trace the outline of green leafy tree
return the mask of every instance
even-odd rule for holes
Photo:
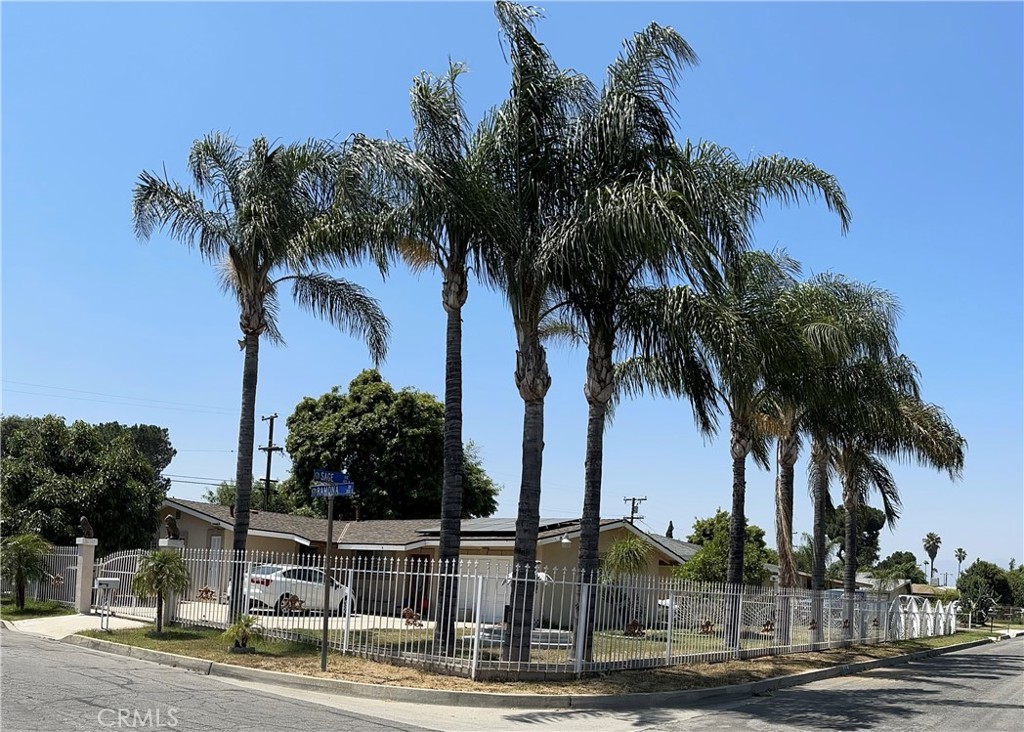
[[[1006,572],[996,564],[978,559],[959,576],[957,583],[957,588],[963,595],[971,595],[976,592],[979,586],[984,586],[997,604],[1009,604],[1013,598],[1013,592],[1007,579]]]
[[[97,429],[104,440],[111,441],[126,433],[132,440],[141,454],[147,459],[153,468],[156,478],[165,493],[170,488],[170,480],[162,477],[161,472],[167,468],[177,453],[170,441],[169,433],[166,428],[150,425],[138,424],[129,426],[114,422],[97,424]]]
[[[73,544],[80,517],[85,515],[92,524],[102,552],[149,546],[157,526],[158,511],[165,496],[164,485],[128,430],[112,430],[109,425],[94,426],[80,420],[68,425],[62,417],[50,415],[44,417],[4,417],[2,421],[2,460],[0,464],[0,510],[4,533],[37,532],[55,545]]]
[[[196,189],[186,188],[166,176],[144,170],[134,187],[132,208],[135,234],[146,241],[158,231],[165,231],[219,268],[222,288],[237,300],[244,357],[235,483],[236,498],[233,548],[240,553],[246,549],[251,498],[256,396],[260,339],[283,344],[277,325],[280,290],[290,286],[292,298],[299,307],[364,340],[375,363],[385,358],[390,325],[376,302],[362,287],[315,270],[320,266],[346,265],[362,256],[377,208],[371,191],[345,149],[318,141],[273,146],[264,138],[255,138],[247,150],[225,134],[212,133],[192,143],[187,164]],[[350,213],[345,226],[338,226],[335,212],[340,206]]]
[[[867,505],[860,505],[857,510],[857,569],[866,569],[876,564],[880,552],[880,533],[886,524],[886,516],[884,511]],[[826,520],[826,535],[830,541],[837,542],[839,550],[838,559],[845,559],[846,509],[840,505]]]
[[[934,566],[934,561],[941,544],[941,538],[933,532],[929,532],[923,539],[923,547],[928,556],[930,561],[929,584],[935,573]]]
[[[873,575],[878,578],[890,580],[897,579],[905,579],[918,584],[926,583],[927,579],[914,554],[908,551],[897,551],[877,563],[873,570]]]
[[[1009,591],[1008,603],[1018,610],[1024,609],[1024,565],[1009,570],[1005,574]]]
[[[295,514],[301,507],[297,506],[292,498],[293,492],[288,488],[278,483],[273,484],[269,493],[269,504],[265,504],[262,491],[258,491],[261,497],[258,502],[260,510],[281,513]],[[234,506],[236,501],[236,491],[233,481],[223,481],[215,487],[207,489],[203,495],[203,500],[212,503],[224,506]],[[309,511],[303,511],[300,515],[316,516],[315,512]],[[253,481],[254,487],[262,481],[254,476]]]
[[[48,577],[46,558],[52,547],[47,541],[37,534],[20,534],[18,535],[5,537],[0,544],[0,569],[5,580],[14,585],[16,610],[22,611],[25,607],[27,583],[34,581],[41,581]]]
[[[308,497],[314,469],[347,470],[355,486],[352,498],[336,500],[336,511],[343,517],[366,519],[440,518],[442,508],[444,452],[444,406],[432,395],[409,388],[396,391],[377,371],[365,370],[351,381],[347,393],[337,387],[317,398],[304,398],[287,420],[288,434],[284,445],[292,461],[292,477],[283,487],[294,506],[310,506],[320,515],[326,515],[326,500]],[[463,465],[462,519],[493,515],[499,487],[486,475],[475,447],[469,443]]]
[[[688,561],[674,570],[675,575],[687,579],[708,582],[726,582],[728,577],[729,540],[730,532],[730,514],[719,509],[713,517],[696,520],[687,541],[701,546],[700,550]],[[759,585],[767,583],[771,574],[764,566],[774,558],[764,541],[765,531],[756,525],[747,525],[745,531],[744,567],[741,579],[744,584]]]
[[[191,579],[185,560],[178,551],[164,549],[149,553],[140,560],[137,571],[132,580],[132,591],[141,597],[149,597],[156,596],[156,608],[155,631],[158,636],[163,630],[163,622],[164,598],[171,593],[182,593],[188,590]]]

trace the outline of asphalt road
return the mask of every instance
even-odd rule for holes
[[[5,732],[110,732],[114,730],[180,730],[184,732],[274,732],[317,731],[362,732],[418,732],[424,728],[271,695],[222,683],[218,679],[100,653],[16,632],[0,632],[0,728]]]
[[[14,632],[0,633],[0,728],[5,732],[75,732],[126,729],[253,732],[317,731],[358,732],[440,730],[447,732],[495,732],[507,730],[538,730],[565,732],[702,732],[725,730],[768,732],[819,730],[890,732],[1018,732],[1024,728],[1024,639],[1006,641],[897,666],[782,690],[763,697],[685,708],[660,708],[626,711],[476,709],[375,701],[214,678],[99,653]],[[116,711],[124,709],[129,715],[119,718]]]

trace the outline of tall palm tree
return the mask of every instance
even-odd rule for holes
[[[25,533],[12,536],[4,537],[0,546],[0,574],[15,587],[15,605],[17,610],[21,611],[25,609],[26,595],[26,587],[29,582],[42,580],[48,576],[46,558],[52,547],[42,536],[32,533]]]
[[[947,472],[952,480],[957,480],[962,472],[966,443],[940,408],[921,399],[916,365],[903,355],[887,361],[862,359],[850,365],[861,395],[860,407],[847,411],[847,421],[833,438],[828,447],[832,464],[841,481],[846,519],[844,553],[844,588],[848,602],[847,617],[852,618],[857,566],[857,510],[873,488],[881,495],[887,523],[898,519],[901,504],[898,489],[884,459],[910,460]]]
[[[290,285],[295,304],[365,341],[375,364],[385,357],[390,325],[376,302],[360,285],[315,270],[322,265],[345,265],[362,256],[376,210],[360,174],[343,149],[320,141],[272,146],[263,138],[255,138],[247,150],[222,133],[212,133],[194,142],[187,162],[196,190],[182,186],[166,176],[144,170],[133,191],[133,217],[136,236],[148,240],[156,230],[164,230],[219,267],[222,287],[238,301],[244,355],[241,408],[236,468],[233,546],[237,553],[245,550],[249,525],[255,409],[260,339],[283,344],[277,325],[279,288]],[[241,594],[232,599],[232,617],[241,611]],[[348,213],[344,226],[338,224],[337,209]]]
[[[923,539],[923,546],[930,560],[929,584],[931,584],[934,573],[934,561],[941,544],[941,538],[933,532],[929,532]]]
[[[542,325],[553,306],[550,277],[539,264],[542,236],[565,197],[565,134],[593,93],[591,83],[577,73],[560,70],[533,32],[540,11],[501,0],[494,7],[512,71],[509,97],[481,123],[474,142],[486,170],[492,171],[486,269],[488,281],[502,290],[510,306],[517,346],[514,380],[524,404],[521,482],[517,515],[511,603],[512,616],[502,652],[506,660],[529,661],[533,618],[534,579],[540,504],[544,424],[544,401],[551,383],[542,336]]]
[[[962,548],[956,548],[954,555],[958,563],[958,570],[957,577],[959,578],[961,572],[961,568],[963,561],[965,561],[967,557],[966,551]]]
[[[132,580],[132,591],[142,597],[156,596],[156,607],[155,630],[156,634],[162,634],[163,622],[164,599],[171,593],[187,591],[191,578],[186,562],[178,551],[164,549],[147,554],[140,560],[137,571]]]
[[[584,583],[597,579],[604,424],[614,389],[614,355],[617,347],[637,335],[631,325],[644,316],[636,304],[647,297],[645,284],[652,277],[665,283],[669,268],[682,269],[680,252],[703,247],[691,260],[701,264],[714,261],[715,249],[703,239],[686,235],[696,223],[685,218],[683,208],[665,205],[671,189],[667,160],[678,154],[671,128],[670,98],[680,70],[696,62],[696,55],[676,31],[653,24],[624,43],[624,50],[610,67],[599,98],[571,131],[568,141],[571,202],[545,240],[544,259],[550,262],[559,297],[568,307],[568,316],[586,340],[588,353],[584,393],[589,406],[579,568]],[[584,647],[585,658],[590,658],[590,632]]]
[[[442,581],[438,582],[437,614],[435,627],[437,648],[449,653],[454,650],[454,628],[458,574],[456,566],[459,552],[463,497],[462,364],[462,310],[467,300],[470,269],[480,270],[480,250],[489,210],[488,189],[489,175],[481,169],[482,160],[463,107],[458,82],[466,67],[450,61],[447,72],[439,77],[424,73],[415,78],[411,92],[411,110],[414,122],[413,145],[361,138],[356,143],[356,151],[390,183],[391,199],[390,245],[414,270],[437,268],[442,276],[442,304],[447,316],[445,375],[444,455],[441,525],[438,558]]]
[[[895,324],[899,309],[894,297],[886,291],[830,274],[823,274],[797,284],[783,295],[784,307],[791,312],[797,325],[804,329],[806,349],[804,368],[776,375],[776,386],[764,403],[762,427],[776,438],[776,536],[780,570],[779,583],[782,587],[796,587],[796,569],[793,559],[792,529],[794,470],[801,448],[803,435],[811,431],[816,422],[825,422],[843,409],[837,410],[837,393],[832,375],[837,362],[861,355],[887,359],[896,353]],[[824,502],[815,514],[816,519],[824,520]]]

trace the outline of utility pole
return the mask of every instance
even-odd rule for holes
[[[283,451],[282,447],[273,445],[274,426],[274,422],[278,416],[275,412],[273,415],[261,417],[261,421],[269,421],[269,428],[268,445],[258,449],[267,453],[267,462],[264,494],[263,511],[269,510],[269,502],[271,478],[271,469],[273,453]]]
[[[631,524],[635,524],[635,520],[639,519],[641,520],[645,518],[644,516],[638,515],[639,506],[642,502],[647,500],[647,497],[623,497],[624,502],[630,504],[630,515],[626,518]]]

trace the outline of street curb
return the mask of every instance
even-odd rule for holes
[[[378,685],[333,679],[301,676],[289,673],[249,668],[145,649],[79,635],[71,635],[59,641],[94,650],[189,670],[201,674],[374,700],[450,706],[485,708],[574,709],[638,709],[667,706],[680,706],[742,698],[822,680],[905,663],[989,644],[1004,639],[995,637],[892,657],[826,668],[735,685],[675,691],[612,695],[543,695],[453,691]]]
[[[87,648],[97,651],[142,660],[195,672],[204,675],[210,675],[210,669],[212,662],[200,659],[126,645],[73,634],[60,639],[60,642]]]

